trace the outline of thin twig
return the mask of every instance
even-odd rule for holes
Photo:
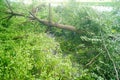
[[[14,16],[12,14],[8,17],[7,21],[8,21]]]
[[[91,61],[84,66],[86,67],[90,65],[98,58],[101,53],[98,54],[90,60]]]
[[[106,45],[104,38],[103,38],[101,30],[100,31],[103,44],[104,47],[107,53],[109,58],[112,62],[116,75],[116,80],[119,80],[118,72],[116,66],[116,65],[109,52]]]
[[[8,0],[6,0],[7,5],[11,12],[13,12],[12,8]]]

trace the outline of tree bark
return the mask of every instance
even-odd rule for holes
[[[36,20],[41,23],[47,26],[55,27],[61,29],[63,29],[75,32],[80,33],[85,33],[85,31],[81,31],[77,29],[73,26],[69,25],[59,24],[51,21],[50,24],[48,20],[46,20],[40,19],[30,12],[29,13],[33,16],[26,16],[26,15],[22,13],[10,12],[6,12],[4,13],[9,14],[13,16],[19,16],[29,18],[33,20]]]

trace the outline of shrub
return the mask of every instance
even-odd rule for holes
[[[59,47],[59,44],[52,38],[48,35],[43,33],[34,33],[34,31],[29,32],[25,33],[24,31],[15,31],[13,27],[6,28],[2,27],[0,27],[0,45],[0,79],[3,80],[32,80],[36,79],[45,80],[60,80],[58,79],[65,80],[71,80],[75,78],[76,78],[77,70],[77,68],[73,68],[70,60],[69,57],[64,57],[61,55],[61,51]]]

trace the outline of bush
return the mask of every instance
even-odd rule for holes
[[[26,33],[23,31],[15,31],[13,27],[8,28],[0,27],[0,45],[0,79],[3,80],[32,80],[36,79],[45,80],[60,80],[58,79],[65,80],[71,80],[75,78],[77,73],[77,68],[73,68],[70,60],[69,57],[62,57],[60,47],[59,49],[59,44],[56,42],[55,41],[53,37],[52,39],[49,35],[42,33],[34,33],[34,31],[28,32],[30,33]]]

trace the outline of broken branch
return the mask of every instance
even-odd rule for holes
[[[6,0],[7,7],[9,8],[11,12],[13,12],[12,8],[9,2],[7,1],[9,0]]]
[[[50,26],[55,27],[61,29],[63,29],[75,32],[80,33],[85,33],[85,31],[81,31],[76,29],[74,26],[61,24],[56,23],[51,21],[51,23],[49,23],[49,21],[41,19],[40,19],[30,12],[29,13],[33,16],[26,16],[26,15],[22,13],[8,12],[4,12],[4,13],[13,15],[14,16],[18,16],[30,18],[33,20],[36,20],[41,23],[47,26]]]

